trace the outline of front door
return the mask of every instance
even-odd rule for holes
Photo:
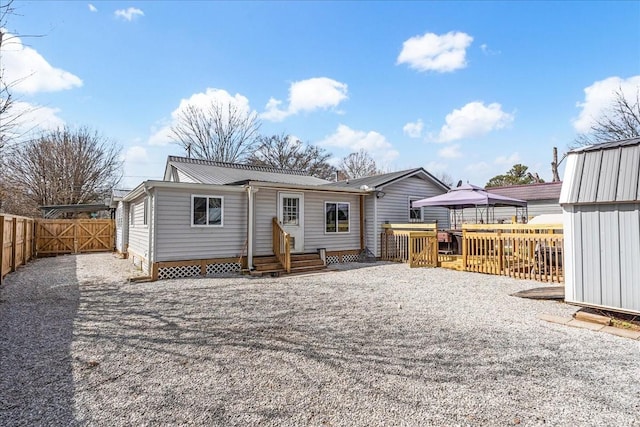
[[[304,199],[303,194],[299,193],[294,193],[278,192],[278,220],[284,231],[290,234],[291,240],[291,252],[303,252],[304,248],[304,211],[303,213]]]

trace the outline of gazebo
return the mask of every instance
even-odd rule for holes
[[[467,183],[451,189],[447,193],[413,202],[414,207],[434,206],[441,207],[446,207],[450,209],[452,221],[451,228],[457,230],[464,220],[464,209],[471,208],[475,209],[475,223],[490,223],[495,222],[494,207],[515,207],[517,217],[527,217],[527,202],[523,200],[508,197],[489,192],[480,187]]]

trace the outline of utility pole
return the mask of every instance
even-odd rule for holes
[[[552,174],[552,182],[559,182],[560,180],[559,174],[558,171],[558,164],[557,147],[553,147],[553,160],[551,164]]]

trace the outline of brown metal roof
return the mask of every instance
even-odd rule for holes
[[[488,188],[487,190],[493,193],[505,196],[528,201],[539,200],[559,200],[562,186],[562,182],[552,182],[548,183],[539,183],[531,184]]]

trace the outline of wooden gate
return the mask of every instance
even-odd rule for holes
[[[107,219],[53,220],[40,220],[36,221],[36,256],[51,256],[65,254],[75,254],[79,253],[113,251],[115,244],[115,220]]]

